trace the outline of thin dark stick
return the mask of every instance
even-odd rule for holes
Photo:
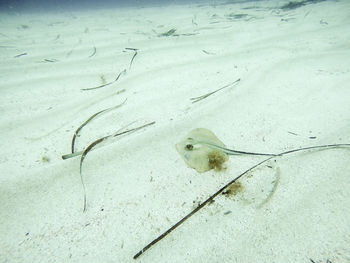
[[[76,139],[79,133],[82,129],[85,126],[92,120],[97,116],[103,113],[105,113],[109,111],[113,110],[120,107],[121,106],[125,103],[127,99],[125,99],[122,103],[113,107],[108,108],[100,111],[94,114],[89,118],[75,131],[72,139],[71,148],[71,152],[74,153],[75,151],[74,147]]]
[[[194,101],[191,103],[195,103],[202,100],[219,91],[226,88],[231,86],[239,82],[241,80],[240,78],[235,81],[227,85],[225,85],[225,86],[214,91],[198,97],[190,98],[192,99],[189,99]]]
[[[85,91],[88,90],[93,90],[105,87],[106,86],[110,85],[117,81],[118,81],[118,80],[122,74],[126,73],[126,72],[125,68],[123,71],[119,73],[116,79],[108,83],[95,87],[91,88],[88,88],[80,89]]]
[[[97,50],[95,46],[92,48],[94,49],[93,52],[89,57],[89,58],[93,57],[96,53]]]
[[[141,250],[136,254],[135,254],[133,258],[136,259],[143,253],[146,251],[152,246],[158,242],[171,232],[185,221],[192,216],[207,204],[210,202],[223,191],[229,186],[232,184],[244,175],[258,166],[269,160],[273,158],[273,156],[264,160],[250,168],[232,180],[224,186],[221,188],[207,199],[196,208],[184,217],[170,228],[150,243]]]
[[[211,201],[228,187],[232,184],[234,183],[243,176],[257,167],[268,161],[273,158],[278,157],[292,153],[300,151],[308,150],[313,149],[321,149],[339,147],[350,147],[350,144],[331,144],[329,145],[315,146],[297,149],[292,150],[280,153],[275,156],[272,156],[258,163],[245,171],[238,176],[222,187],[202,203],[196,208],[188,214],[175,224],[162,234],[147,245],[141,250],[136,254],[135,254],[133,258],[136,259],[155,244],[161,240],[167,235],[183,223],[197,212],[207,204],[211,202]]]
[[[80,161],[80,175],[82,186],[83,186],[84,200],[83,212],[87,211],[86,210],[86,202],[87,204],[86,197],[86,190],[85,185],[83,179],[82,172],[82,168],[83,162],[87,154],[97,145],[109,138],[114,137],[120,136],[127,133],[134,132],[138,130],[154,124],[156,122],[151,122],[133,129],[127,130],[123,132],[119,132],[119,130],[115,133],[111,135],[106,136],[99,139],[90,144],[83,152]]]

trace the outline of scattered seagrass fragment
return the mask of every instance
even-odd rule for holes
[[[126,47],[125,50],[129,50],[136,51],[139,49],[135,48]]]
[[[86,210],[86,206],[87,202],[86,197],[86,190],[82,174],[82,168],[83,162],[89,152],[97,145],[111,138],[120,136],[129,133],[136,132],[136,131],[141,129],[152,125],[156,123],[154,121],[144,125],[131,129],[121,132],[122,129],[124,129],[124,128],[120,129],[111,135],[106,136],[99,139],[87,146],[81,154],[80,165],[80,176],[83,189],[84,198],[84,202],[83,211],[84,213]],[[62,157],[63,159],[67,159],[68,158],[63,158],[63,155]]]
[[[215,53],[204,50],[202,50],[202,52],[208,55],[215,55]]]
[[[133,132],[138,130],[139,129],[146,127],[155,123],[156,122],[149,123],[145,125],[143,125],[139,127],[131,129],[122,133],[117,133],[121,130],[125,129],[136,122],[137,121],[135,121],[123,127],[115,133],[113,135],[109,135],[109,137],[116,137],[125,133]],[[83,154],[84,150],[80,151],[76,151],[73,153],[65,154],[60,157],[64,160],[69,159],[74,157],[79,156]],[[107,135],[106,137],[108,137]]]
[[[195,103],[204,99],[217,92],[233,85],[239,82],[240,82],[241,79],[240,78],[235,81],[220,88],[214,91],[198,97],[191,98],[190,100],[194,101],[191,103]]]
[[[127,99],[125,99],[124,102],[113,107],[108,108],[100,111],[94,114],[90,117],[75,131],[72,139],[71,148],[71,152],[74,153],[75,151],[75,143],[77,136],[78,138],[79,133],[82,129],[85,126],[91,121],[95,118],[103,113],[106,113],[110,111],[120,107],[125,104],[125,103]]]
[[[280,180],[280,173],[281,175],[280,168],[278,167],[276,167],[275,170],[276,171],[275,176],[275,180],[271,183],[273,183],[273,186],[267,197],[257,206],[257,208],[261,208],[262,207],[269,202],[276,191],[277,188]]]
[[[174,34],[174,36],[192,36],[200,34],[198,33],[185,33],[181,34]]]
[[[102,85],[97,86],[97,87],[88,88],[80,89],[85,91],[89,90],[93,90],[105,87],[106,86],[110,85],[114,83],[119,79],[121,75],[126,73],[126,69],[123,70],[123,71],[119,73],[116,79],[112,81]]]
[[[27,55],[27,53],[23,53],[19,54],[13,57],[16,58]]]
[[[135,58],[138,53],[137,54],[138,49],[134,48],[125,48],[126,50],[130,50],[134,51],[134,54],[130,62],[129,66],[129,70],[130,70],[133,62]]]
[[[93,48],[93,52],[92,53],[89,57],[89,58],[93,57],[96,53],[97,50],[95,46]]]
[[[42,61],[39,62],[47,62],[54,63],[59,61],[56,59],[45,59]]]
[[[76,151],[76,152],[63,155],[60,157],[64,160],[69,159],[80,155],[84,152],[82,151]]]

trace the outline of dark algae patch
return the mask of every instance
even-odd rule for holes
[[[169,31],[162,33],[157,36],[161,37],[166,37],[173,36],[175,34],[176,30],[175,28],[171,29]]]
[[[224,191],[221,193],[227,197],[231,197],[236,195],[244,190],[244,187],[242,183],[238,181],[239,182],[236,182],[227,187],[225,191]]]
[[[322,2],[327,0],[304,0],[302,1],[291,1],[286,4],[282,6],[281,5],[281,9],[285,11],[290,10],[292,10],[303,6],[309,4],[317,3]]]
[[[228,14],[227,17],[231,19],[240,19],[245,18],[249,15],[247,14],[239,13],[241,14],[230,13],[232,14]]]

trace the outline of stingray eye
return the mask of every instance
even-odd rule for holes
[[[193,145],[191,144],[187,144],[185,148],[188,150],[193,150]]]

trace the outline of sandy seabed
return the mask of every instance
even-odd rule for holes
[[[231,156],[224,171],[199,173],[187,166],[174,147],[190,130],[200,127],[211,129],[230,149],[275,153],[308,146],[350,142],[350,2],[343,0],[310,4],[291,10],[280,10],[277,1],[228,5],[201,5],[111,9],[53,14],[0,14],[0,129],[1,133],[0,168],[0,262],[134,262],[133,256],[144,246],[170,227],[225,184],[264,158],[256,156]],[[274,159],[241,179],[242,189],[234,196],[219,195],[215,200],[138,258],[138,262],[292,262],[343,263],[350,262],[350,153],[348,147],[296,154]],[[108,141],[87,154],[82,169],[87,195],[87,211],[83,213],[83,190],[79,173],[80,156],[63,161],[60,156],[71,152],[71,141],[75,130],[96,112],[124,103],[121,107],[101,113],[84,127],[75,141],[75,151],[81,151],[94,141],[122,129],[130,129],[154,121],[153,125]],[[190,99],[209,93],[234,82],[239,79],[238,83],[227,87],[195,103]],[[98,89],[83,90],[110,83]]]

